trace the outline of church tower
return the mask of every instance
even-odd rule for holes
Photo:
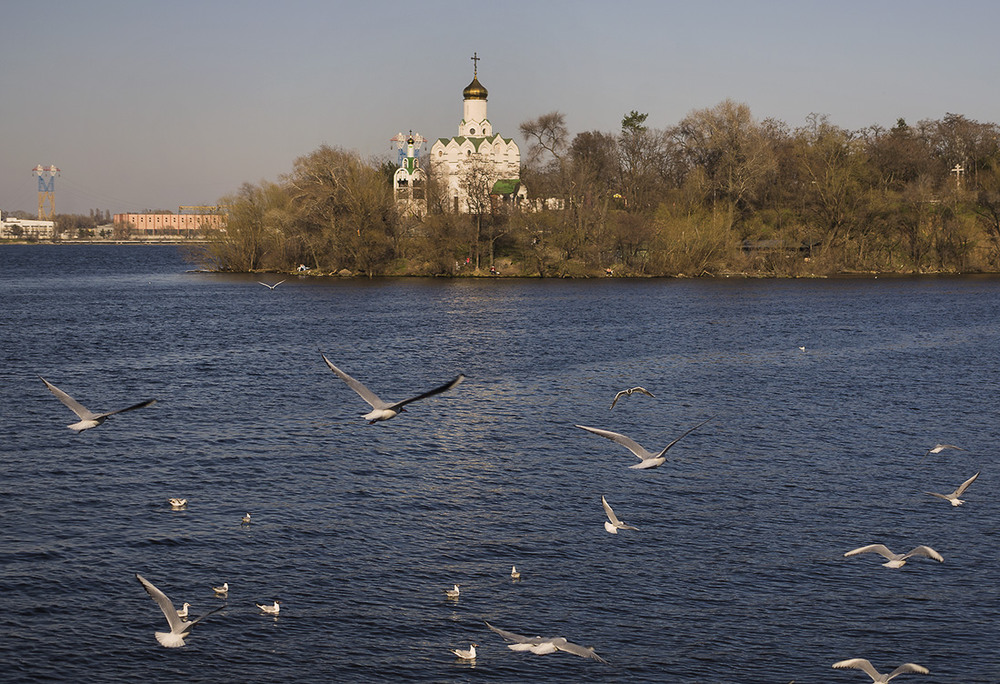
[[[487,137],[492,135],[492,126],[487,117],[487,109],[488,91],[479,81],[477,75],[477,63],[480,58],[474,53],[474,76],[472,81],[463,91],[463,118],[459,125],[458,136],[476,136]]]
[[[494,134],[492,125],[487,116],[488,90],[478,81],[478,54],[473,54],[474,73],[472,82],[463,90],[463,115],[458,127],[458,137],[440,138],[433,143],[430,154],[430,162],[434,167],[434,175],[444,181],[448,198],[448,205],[454,212],[465,213],[473,212],[473,206],[482,206],[482,202],[470,202],[466,180],[471,172],[487,173],[489,181],[490,195],[500,201],[514,203],[527,197],[527,191],[520,182],[520,151],[513,139]]]

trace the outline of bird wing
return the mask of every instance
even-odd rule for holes
[[[957,497],[961,496],[964,492],[978,477],[980,473],[978,471],[976,474],[961,484],[955,491],[953,495]]]
[[[192,623],[186,623],[179,617],[175,608],[169,598],[160,590],[136,572],[135,576],[145,589],[150,596],[157,604],[165,616],[170,627],[171,634],[180,634],[191,629],[185,625]]]
[[[460,374],[449,382],[445,384],[416,396],[392,404],[388,407],[394,410],[412,402],[426,398],[450,390],[462,382],[465,378],[464,374]]]
[[[284,278],[282,281],[277,281],[279,282],[275,283],[273,287],[276,287],[286,281]]]
[[[681,435],[669,443],[660,453],[655,456],[661,457],[675,444],[683,438],[689,434],[714,418],[714,416],[700,423],[689,429]]]
[[[637,391],[650,397],[655,398],[651,392],[640,386],[638,386],[631,389],[629,393],[635,392]]]
[[[628,393],[628,391],[622,391],[618,392],[615,396],[611,405],[608,409],[613,409],[619,398],[623,395],[629,394]]]
[[[859,658],[855,658],[837,662],[832,665],[833,668],[842,669],[858,669],[866,672],[876,682],[881,675],[872,665],[867,659]]]
[[[645,460],[656,456],[640,445],[632,439],[622,434],[606,430],[579,425],[574,426],[593,433],[611,440],[627,448],[641,460]]]
[[[94,417],[96,419],[105,418],[112,415],[137,409],[152,405],[156,403],[158,399],[150,399],[128,407],[100,414]]]
[[[206,618],[211,615],[222,610],[227,607],[224,605],[222,605],[204,614],[193,620],[189,621],[185,623],[184,632],[190,632],[194,625],[198,623]]]
[[[586,658],[593,659],[603,663],[607,663],[607,661],[596,654],[592,647],[585,647],[572,643],[560,637],[550,640],[557,650],[563,651]]]
[[[938,493],[928,491],[924,493],[949,501],[951,500],[949,496]],[[957,492],[956,494],[953,494],[953,496],[958,496]]]
[[[515,643],[530,644],[538,644],[546,641],[540,637],[536,637],[532,638],[510,632],[493,626],[489,623],[484,621],[487,627],[507,640]]]
[[[57,398],[80,418],[83,420],[93,420],[99,417],[74,399],[66,393],[55,386],[45,379],[39,376],[48,388]]]
[[[916,547],[904,555],[904,559],[916,555],[924,556],[939,562],[943,562],[943,557],[937,552],[929,546],[921,545]]]
[[[381,409],[388,408],[390,405],[383,401],[376,395],[360,382],[338,368],[324,355],[320,354],[331,370],[364,400],[375,409]]]
[[[892,552],[883,544],[872,544],[849,551],[843,555],[846,557],[852,556],[868,552],[875,552],[890,560],[894,560],[897,556]]]
[[[901,665],[894,670],[887,676],[885,681],[888,682],[898,675],[905,673],[910,673],[929,674],[929,670],[926,668],[917,664],[911,663],[906,663]]]
[[[619,528],[622,524],[621,522],[617,517],[612,509],[606,500],[604,496],[602,496],[602,504],[607,515],[612,524]]]

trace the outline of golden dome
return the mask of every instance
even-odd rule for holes
[[[488,92],[486,88],[479,82],[477,77],[474,76],[473,80],[463,91],[463,98],[466,100],[487,100]]]

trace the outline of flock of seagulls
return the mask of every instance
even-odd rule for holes
[[[458,386],[466,377],[460,374],[449,382],[407,399],[391,402],[382,400],[363,384],[336,366],[321,352],[321,357],[329,368],[372,408],[363,417],[370,424],[395,418],[410,403],[440,394]],[[194,626],[227,606],[222,605],[193,620],[187,620],[191,603],[184,602],[179,611],[165,594],[140,574],[134,576],[162,611],[170,631],[154,633],[158,643],[167,648],[180,648]],[[506,640],[508,649],[542,655],[560,651],[605,663],[592,647],[586,647],[570,642],[563,637],[529,637],[498,628],[486,622],[486,627]],[[580,425],[576,427],[613,441],[631,451],[641,461],[631,469],[652,469],[665,464],[667,452],[679,441],[713,419],[709,418],[686,430],[658,452],[651,452],[629,437],[613,431]],[[67,427],[77,433],[99,426],[110,416],[156,404],[157,399],[149,399],[121,409],[100,413],[92,412],[44,378],[40,378],[48,389],[81,420]],[[883,544],[870,544],[846,552],[843,556],[848,557],[875,552],[886,559],[885,568],[900,568],[912,557],[925,557],[941,563],[944,559],[938,552],[926,545],[920,545],[903,554],[894,553]],[[866,672],[875,684],[883,684],[904,673],[929,674],[926,667],[907,662],[888,674],[880,674],[867,659],[855,658],[834,663],[832,667],[838,669],[857,669]],[[618,518],[603,495],[601,500],[607,519],[603,526],[608,533],[617,535],[620,530],[639,530]],[[949,494],[926,493],[959,506],[965,503],[960,497],[979,476],[979,471]],[[477,658],[477,643],[471,643],[468,649],[451,649],[460,660],[473,661]],[[281,602],[275,599],[272,604],[254,603],[262,614],[279,616]],[[612,409],[621,397],[638,393],[653,397],[652,392],[638,386],[618,392],[611,404]],[[937,444],[925,453],[924,457],[950,449],[965,451],[955,445]],[[212,588],[217,598],[228,599],[229,586],[227,582]],[[172,496],[168,501],[173,510],[182,509],[188,504],[187,499]],[[458,599],[461,589],[457,583],[445,591],[447,598]],[[520,580],[521,574],[513,565],[509,576],[515,581]],[[241,525],[250,525],[251,515],[248,511],[242,518]],[[272,290],[285,281],[273,284],[259,283]]]

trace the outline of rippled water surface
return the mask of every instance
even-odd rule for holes
[[[340,280],[292,278],[271,292],[253,276],[195,273],[174,247],[0,246],[1,421],[0,658],[4,681],[373,682],[867,682],[864,673],[831,670],[833,661],[864,656],[886,673],[902,662],[919,662],[933,673],[919,681],[1000,683],[998,396],[1000,385],[1000,279],[978,278],[749,281]],[[139,572],[197,616],[222,604],[210,587],[229,581],[227,607],[195,628],[184,649],[163,649],[152,636],[167,623],[133,576]],[[468,380],[450,392],[413,404],[396,420],[369,426],[360,418],[368,406],[326,368],[319,351],[385,398],[402,399],[465,373]],[[564,636],[606,657],[607,665],[563,653],[541,656],[511,651],[483,622],[526,635]],[[625,448],[573,427],[582,424],[623,432],[654,450],[709,416],[715,418],[672,448],[663,468],[639,471]],[[46,390],[42,375],[92,409],[111,410],[153,397],[160,401],[76,436],[65,428],[75,417]],[[898,570],[884,569],[877,555],[843,558],[844,551],[878,541],[899,552],[926,543],[945,556],[943,565],[919,557]],[[956,508],[923,492],[949,492],[977,471],[983,472]],[[637,532],[605,533],[602,494]],[[657,395],[624,397],[609,411],[615,392],[639,384]],[[479,643],[475,665],[458,661],[449,650]],[[282,600],[280,618],[264,617],[253,604]],[[921,458],[938,441],[967,448]],[[185,511],[170,510],[172,495],[190,500]],[[455,582],[462,587],[457,602],[443,594]]]

